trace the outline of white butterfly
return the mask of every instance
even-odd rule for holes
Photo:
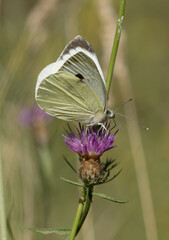
[[[35,96],[38,104],[44,110],[51,115],[66,121],[76,121],[89,124],[87,125],[103,125],[103,122],[108,118],[114,118],[115,113],[107,108],[107,92],[106,85],[101,67],[100,66],[96,55],[92,47],[85,39],[80,36],[77,36],[67,45],[56,62],[49,65],[42,70],[38,77]]]

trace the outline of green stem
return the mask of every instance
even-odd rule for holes
[[[87,198],[85,206],[82,217],[81,218],[79,222],[78,229],[77,228],[77,233],[79,232],[85,220],[90,208],[91,202],[92,204],[92,199],[93,195],[92,194],[93,190],[93,186],[89,186],[87,194]]]
[[[3,167],[1,153],[1,148],[0,151],[0,239],[3,240],[7,240],[6,220],[5,209],[4,195],[3,182]]]
[[[111,56],[109,65],[108,70],[106,82],[107,89],[107,93],[109,93],[114,69],[115,62],[117,54],[117,52],[119,44],[120,37],[123,23],[125,7],[126,0],[120,0],[120,6],[119,11],[117,24],[116,29],[114,40]]]
[[[77,230],[79,225],[80,217],[81,219],[83,209],[86,196],[86,189],[84,186],[81,193],[81,196],[79,200],[79,203],[76,215],[74,221],[70,236],[69,240],[74,240],[76,235],[77,235]]]
[[[51,157],[50,152],[47,146],[41,146],[37,147],[37,148],[39,155],[41,163],[41,167],[43,182],[44,183],[48,186],[46,187],[49,188],[53,185],[52,184],[53,170],[52,161]]]

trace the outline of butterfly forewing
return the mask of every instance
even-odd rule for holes
[[[65,62],[63,66],[61,67],[59,71],[68,72],[80,78],[90,86],[98,97],[99,97],[100,101],[104,107],[105,108],[106,108],[107,98],[107,92],[103,81],[97,69],[95,64],[92,60],[92,59],[88,57],[88,56],[81,52],[80,52],[75,55],[69,58],[69,60]]]
[[[96,55],[91,45],[84,39],[80,36],[78,36],[70,42],[63,51],[57,62],[60,63],[62,62],[62,65],[59,70],[60,71],[68,72],[78,76],[84,80],[93,90],[99,98],[101,102],[105,109],[107,106],[107,93],[106,86],[103,74]]]

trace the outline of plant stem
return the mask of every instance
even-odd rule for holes
[[[76,235],[77,235],[77,230],[79,225],[80,217],[81,219],[83,209],[86,196],[86,189],[87,188],[83,187],[79,201],[79,203],[76,215],[74,221],[70,236],[69,240],[74,240]]]
[[[3,180],[3,168],[1,153],[1,148],[0,150],[0,239],[3,240],[7,240],[7,236],[6,223],[5,206],[4,197]],[[1,145],[1,141],[0,143]]]
[[[37,150],[40,158],[41,168],[43,183],[47,185],[45,186],[49,189],[52,185],[53,169],[51,156],[49,150],[47,146],[37,146]]]
[[[89,211],[92,200],[93,195],[92,194],[93,190],[93,186],[90,186],[88,187],[87,198],[85,206],[82,217],[81,218],[79,222],[78,229],[77,228],[77,233],[79,232],[84,222]]]
[[[114,69],[115,62],[117,54],[117,52],[119,44],[120,37],[123,23],[125,7],[126,0],[120,0],[120,5],[118,17],[116,29],[114,40],[111,56],[109,65],[108,70],[106,82],[107,89],[107,93],[109,93]]]

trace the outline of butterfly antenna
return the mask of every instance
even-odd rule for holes
[[[114,110],[114,113],[116,113],[121,107],[125,105],[129,102],[133,100],[131,97],[130,99],[129,99],[123,103]]]
[[[126,116],[120,113],[116,113],[116,115],[118,115],[130,120],[135,121],[133,122],[137,122],[137,121]],[[144,129],[148,131],[149,129],[150,128],[146,127],[139,123],[140,126]]]

